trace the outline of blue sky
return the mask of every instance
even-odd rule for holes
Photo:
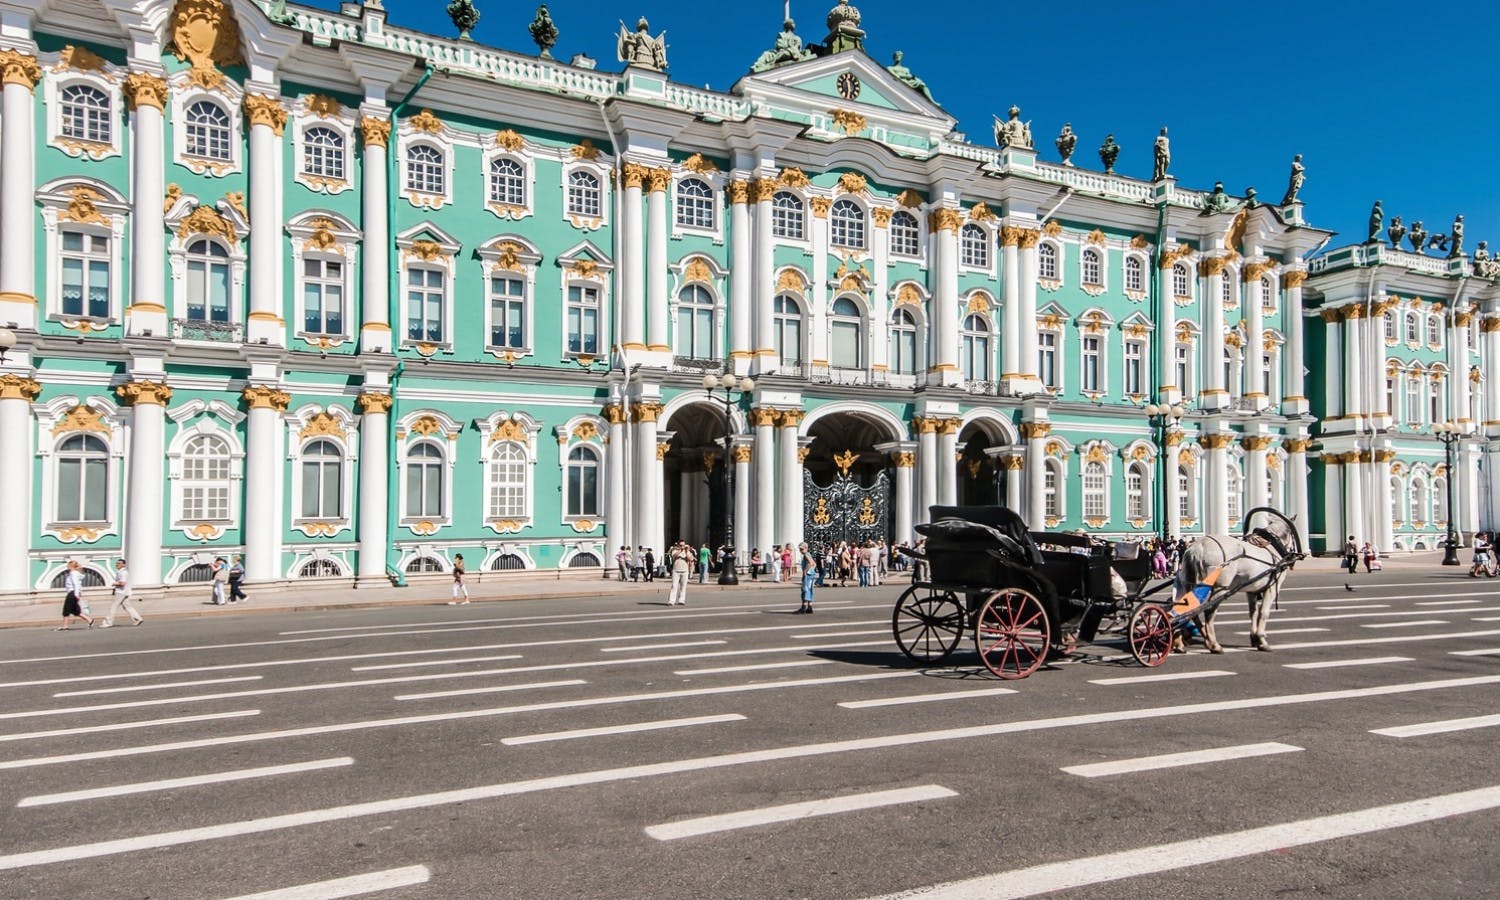
[[[1370,206],[1379,197],[1388,216],[1423,220],[1429,232],[1447,232],[1455,213],[1465,213],[1468,250],[1483,238],[1500,247],[1500,133],[1493,71],[1500,6],[1487,3],[1283,2],[1220,4],[1083,0],[1011,4],[950,0],[853,0],[862,13],[868,53],[884,64],[897,48],[973,142],[990,145],[992,115],[1019,103],[1045,159],[1057,159],[1051,141],[1066,121],[1081,135],[1074,162],[1098,170],[1097,148],[1109,131],[1124,148],[1117,167],[1124,175],[1150,177],[1152,139],[1163,124],[1171,128],[1174,174],[1184,186],[1207,189],[1218,179],[1236,194],[1253,184],[1264,201],[1280,200],[1293,153],[1303,153],[1308,179],[1302,194],[1309,223],[1340,232],[1333,245],[1363,239]],[[561,35],[552,53],[564,61],[580,51],[597,59],[601,69],[618,70],[613,41],[619,22],[647,15],[654,33],[666,28],[673,79],[725,91],[774,40],[782,17],[782,0],[721,4],[692,0],[553,0],[548,7]],[[536,7],[530,0],[476,0],[482,16],[474,39],[504,49],[535,53],[527,28]],[[385,0],[391,23],[444,35],[456,34],[440,0]],[[792,0],[792,13],[804,42],[822,41],[826,13],[837,0]]]

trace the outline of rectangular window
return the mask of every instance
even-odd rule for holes
[[[598,505],[597,466],[585,466],[571,465],[568,469],[569,482],[567,491],[568,505],[566,515],[571,516],[595,515]]]
[[[445,274],[442,270],[412,267],[408,271],[408,288],[407,299],[408,309],[407,338],[414,341],[440,343],[444,341],[443,314]]]
[[[74,231],[63,231],[62,238],[61,314],[73,316],[87,316],[95,318],[108,318],[111,314],[110,291],[110,250],[108,237]]]
[[[1038,375],[1044,386],[1050,389],[1061,389],[1060,381],[1058,377],[1057,354],[1058,337],[1056,332],[1038,332]]]
[[[1413,375],[1408,375],[1406,389],[1406,407],[1407,421],[1409,425],[1415,426],[1421,423],[1422,408],[1421,395],[1421,383],[1418,377]]]
[[[1181,391],[1184,398],[1188,398],[1192,394],[1191,363],[1192,346],[1184,343],[1178,343],[1175,348],[1175,384]]]
[[[344,335],[344,263],[340,260],[303,259],[303,331],[309,334],[328,335]]]
[[[1144,344],[1138,341],[1127,341],[1124,346],[1124,390],[1126,394],[1133,395],[1142,393],[1142,383]]]
[[[1428,321],[1428,334],[1427,339],[1429,344],[1435,346],[1440,346],[1442,343],[1442,320],[1440,316],[1431,316]]]
[[[225,323],[229,321],[229,267],[225,264],[204,259],[190,259],[187,266],[188,319],[193,321]]]
[[[1081,369],[1081,390],[1088,392],[1098,392],[1100,388],[1100,373],[1101,339],[1097,336],[1087,335],[1082,338]]]
[[[1396,383],[1395,379],[1391,377],[1387,377],[1385,381],[1385,412],[1394,418],[1399,414],[1396,405]]]
[[[1444,421],[1445,417],[1443,383],[1435,380],[1431,385],[1429,397],[1429,407],[1430,415],[1429,422],[1436,424]]]
[[[525,284],[521,278],[495,276],[490,281],[490,346],[511,349],[521,349],[526,346],[524,334]]]
[[[570,285],[568,289],[568,299],[566,313],[567,341],[567,351],[571,353],[594,354],[598,352],[598,291],[596,287],[580,285]]]

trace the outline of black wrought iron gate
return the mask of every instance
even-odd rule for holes
[[[831,545],[843,541],[859,543],[889,539],[891,480],[887,471],[880,471],[869,486],[861,485],[855,477],[844,473],[836,475],[833,482],[826,487],[818,485],[810,472],[804,470],[804,539],[811,545]]]

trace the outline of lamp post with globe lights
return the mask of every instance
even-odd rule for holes
[[[1166,452],[1166,440],[1167,432],[1179,424],[1185,413],[1183,406],[1179,404],[1149,404],[1144,407],[1144,411],[1153,430],[1153,440],[1157,451],[1159,467],[1159,474],[1156,480],[1159,486],[1154,492],[1157,503],[1160,539],[1164,546],[1170,538],[1169,516],[1176,512],[1167,509],[1167,479],[1171,474]]]
[[[1459,424],[1451,422],[1437,423],[1433,428],[1437,438],[1444,446],[1446,471],[1445,487],[1446,491],[1446,527],[1445,550],[1441,564],[1445,566],[1460,566],[1461,562],[1458,553],[1458,542],[1454,522],[1455,445],[1462,437],[1462,428]]]
[[[735,540],[734,533],[734,508],[732,442],[734,434],[732,411],[735,402],[756,390],[754,380],[748,377],[739,379],[731,373],[727,372],[720,376],[705,374],[702,380],[702,386],[712,399],[716,390],[722,390],[724,399],[724,437],[725,459],[722,508],[725,512],[725,557],[722,562],[718,585],[737,585]]]

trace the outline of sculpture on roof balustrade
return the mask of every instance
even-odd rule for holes
[[[1460,258],[1464,255],[1463,247],[1464,233],[1464,218],[1463,214],[1458,214],[1453,222],[1449,237],[1451,246],[1449,252],[1449,259]]]
[[[1500,278],[1500,259],[1492,258],[1487,248],[1487,241],[1480,241],[1473,255],[1473,272],[1476,277],[1491,279]]]
[[[655,37],[650,36],[648,20],[643,16],[638,21],[635,34],[628,32],[623,22],[620,23],[620,30],[617,37],[617,58],[628,65],[663,72],[667,69],[665,30]]]
[[[1034,149],[1029,121],[1023,122],[1020,118],[1020,108],[1015,104],[1008,111],[1008,120],[1002,122],[998,116],[994,117],[994,134],[996,145],[1003,149],[1014,147],[1020,149]]]
[[[1368,220],[1367,243],[1377,243],[1384,220],[1384,213],[1381,200],[1377,199],[1373,205]]]
[[[1167,177],[1168,169],[1171,161],[1170,146],[1167,127],[1163,127],[1154,143],[1154,167],[1152,181],[1159,181]]]
[[[552,59],[550,49],[555,46],[559,33],[545,4],[541,4],[537,9],[535,17],[527,28],[534,42],[539,49],[539,56],[544,59]]]
[[[923,80],[913,74],[903,63],[904,54],[901,50],[894,51],[892,65],[885,67],[891,75],[921,93],[927,100],[935,102],[928,88]]]
[[[480,13],[471,0],[453,0],[447,5],[446,10],[455,27],[459,29],[459,40],[464,41],[471,40],[470,34],[480,18]]]
[[[1302,163],[1302,154],[1296,154],[1291,165],[1287,190],[1281,203],[1283,207],[1291,205],[1298,202],[1298,195],[1305,181],[1305,167]]]
[[[815,54],[804,48],[801,39],[795,32],[795,21],[789,17],[783,21],[782,31],[777,37],[772,48],[763,52],[751,66],[751,73],[761,73],[781,65],[813,58]]]
[[[1414,252],[1421,253],[1424,248],[1428,233],[1425,229],[1421,220],[1418,220],[1412,224],[1407,232],[1407,239]]]
[[[1098,150],[1099,157],[1104,167],[1105,174],[1115,175],[1114,168],[1121,151],[1121,147],[1115,141],[1113,133],[1107,135],[1104,142]]]
[[[845,0],[839,0],[838,4],[827,14],[826,21],[829,32],[822,51],[830,54],[853,50],[863,50],[864,31],[860,29],[861,15],[858,9]]]
[[[1203,199],[1203,212],[1207,215],[1217,214],[1231,211],[1234,205],[1232,198],[1226,193],[1222,181],[1218,181],[1210,194]]]
[[[1071,157],[1075,150],[1077,142],[1077,136],[1073,131],[1070,123],[1065,123],[1054,143],[1061,157],[1062,166],[1072,167]]]

